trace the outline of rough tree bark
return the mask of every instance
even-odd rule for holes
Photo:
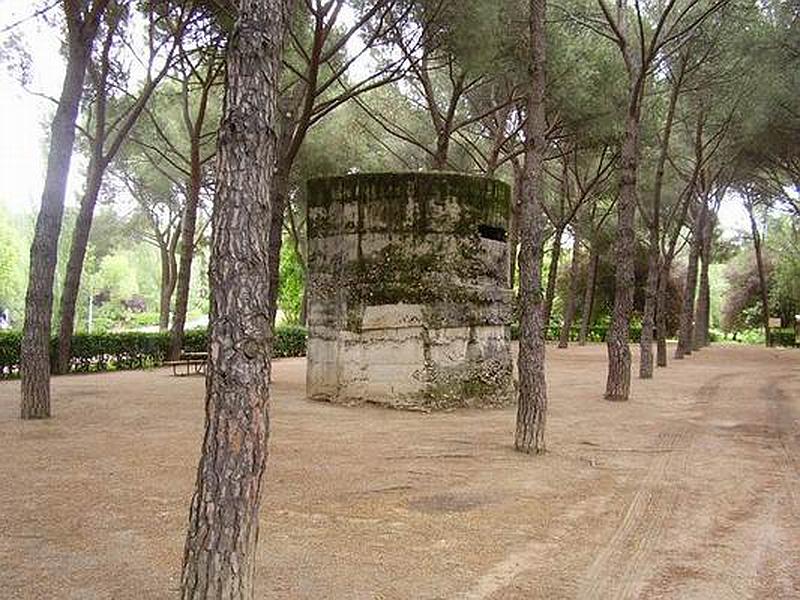
[[[29,281],[26,295],[25,316],[21,346],[21,415],[23,419],[50,417],[50,338],[53,302],[53,288],[58,246],[63,216],[65,193],[75,136],[76,121],[83,90],[83,81],[99,23],[109,0],[95,0],[84,15],[83,3],[76,0],[63,0],[67,26],[68,53],[65,77],[57,108],[51,126],[51,137],[45,183],[30,253]]]
[[[599,262],[599,256],[596,243],[592,242],[586,272],[586,286],[582,309],[582,318],[579,339],[579,345],[583,347],[586,343],[589,328],[591,325],[591,319],[593,310],[596,279]]]
[[[519,289],[520,311],[520,333],[518,366],[519,376],[519,389],[515,439],[515,448],[521,452],[539,454],[545,451],[545,431],[547,404],[547,394],[545,374],[545,357],[544,326],[542,318],[541,268],[544,218],[542,206],[543,198],[543,168],[546,139],[545,93],[546,77],[545,16],[546,0],[529,0],[529,27],[531,51],[527,105],[527,121],[525,126],[524,195],[520,213],[520,284]]]
[[[227,52],[226,92],[219,138],[210,271],[211,293],[211,321],[206,388],[206,425],[195,491],[192,499],[180,588],[184,599],[252,599],[263,475],[266,463],[269,428],[268,389],[272,336],[269,243],[266,233],[270,228],[273,206],[271,187],[276,151],[276,108],[286,10],[281,0],[240,0]]]
[[[692,344],[694,333],[694,316],[695,298],[698,275],[698,264],[707,212],[707,198],[705,192],[701,196],[701,204],[698,208],[692,236],[683,295],[682,306],[678,336],[678,340],[674,357],[676,359],[683,359],[685,355],[690,355],[692,351]]]
[[[614,401],[628,401],[630,388],[631,354],[629,346],[629,329],[633,303],[634,289],[635,213],[637,202],[637,173],[639,158],[640,94],[638,81],[632,87],[620,160],[620,187],[617,205],[617,236],[615,244],[615,260],[616,264],[614,308],[607,341],[608,359],[608,372],[605,398]]]
[[[761,308],[762,312],[763,325],[765,333],[765,343],[767,347],[771,346],[769,320],[769,307],[768,290],[765,267],[762,252],[762,239],[758,227],[755,215],[753,199],[746,196],[745,201],[745,206],[747,210],[751,227],[751,232],[756,258],[757,268],[759,280]]]
[[[558,348],[568,348],[570,333],[576,310],[576,297],[578,293],[578,288],[580,273],[580,265],[579,250],[581,241],[579,232],[575,228],[572,256],[570,268],[570,285],[565,303],[564,317],[560,333]]]

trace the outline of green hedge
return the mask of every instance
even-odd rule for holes
[[[84,372],[138,369],[157,366],[164,362],[169,346],[169,333],[106,333],[102,334],[79,334],[72,337],[72,372]],[[296,326],[280,326],[275,329],[273,343],[273,357],[289,357],[305,355],[307,334],[305,328]],[[19,371],[21,334],[4,332],[0,334],[0,378],[15,377]],[[185,332],[184,349],[190,352],[206,351],[208,344],[207,330],[193,330]],[[51,343],[51,355],[55,354],[57,341],[54,337]]]

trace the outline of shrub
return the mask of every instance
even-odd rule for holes
[[[22,334],[18,332],[2,332],[0,335],[0,377],[5,378],[16,374],[18,370],[20,349]]]
[[[771,342],[773,346],[793,347],[797,345],[796,340],[796,335],[794,329],[789,328],[785,329],[775,329],[770,331]]]
[[[306,352],[307,336],[307,331],[305,327],[294,325],[284,325],[275,328],[273,343],[273,357],[288,357],[305,356]]]

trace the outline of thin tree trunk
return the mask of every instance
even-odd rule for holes
[[[182,222],[180,263],[177,276],[177,292],[168,355],[171,360],[178,360],[182,351],[190,291],[192,266],[195,249],[195,238],[197,217],[202,183],[202,164],[201,155],[202,137],[212,85],[216,77],[215,63],[213,60],[209,65],[201,93],[196,118],[192,120],[189,109],[189,90],[185,78],[183,86],[183,117],[190,144],[188,193]]]
[[[159,317],[159,330],[163,332],[169,330],[170,316],[170,310],[173,296],[176,285],[177,269],[177,262],[175,258],[175,251],[177,244],[178,236],[172,236],[168,244],[160,247],[161,261],[161,279],[160,294]]]
[[[280,0],[239,0],[237,18],[228,44],[224,114],[220,129],[216,174],[218,179],[214,209],[210,273],[211,293],[211,321],[206,388],[206,427],[192,503],[181,578],[182,599],[252,599],[263,475],[267,461],[269,377],[272,329],[271,284],[269,240],[265,234],[271,230],[273,203],[271,185],[276,155],[275,129],[279,72],[287,9]]]
[[[542,319],[541,268],[544,217],[542,205],[544,195],[543,184],[543,168],[546,143],[545,87],[546,83],[545,22],[546,0],[530,0],[529,28],[531,45],[525,150],[525,182],[523,202],[520,212],[520,285],[519,289],[520,311],[520,334],[518,363],[519,389],[515,439],[515,448],[521,452],[538,454],[545,452],[545,431],[547,404],[547,392],[545,374],[544,324]]]
[[[660,253],[658,233],[654,228],[650,228],[650,236],[648,252],[648,271],[645,289],[645,301],[643,313],[640,343],[640,361],[639,378],[644,379],[653,378],[653,345],[658,287],[659,261]]]
[[[547,283],[543,315],[543,322],[545,330],[545,337],[548,336],[550,329],[550,321],[555,294],[556,284],[561,252],[561,243],[563,235],[563,227],[560,226],[555,229],[551,250],[551,260],[547,279]]]
[[[161,275],[160,290],[159,313],[159,331],[163,332],[168,330],[169,326],[170,307],[171,303],[170,280],[170,272],[169,261],[165,251],[161,249]]]
[[[84,24],[81,19],[81,3],[67,1],[64,8],[67,18],[69,43],[66,72],[57,109],[51,125],[51,138],[45,183],[30,253],[29,281],[26,295],[25,314],[20,360],[21,388],[21,415],[23,419],[50,418],[50,343],[54,281],[59,239],[62,223],[66,187],[75,137],[76,121],[83,89],[83,83],[98,23],[108,1],[98,0],[91,8]]]
[[[195,233],[201,183],[199,144],[192,143],[191,160],[191,174],[182,223],[180,260],[177,277],[177,291],[170,335],[170,343],[168,354],[170,360],[179,360],[182,350],[190,289],[192,265],[195,247]]]
[[[558,348],[567,348],[569,343],[570,333],[576,310],[576,297],[578,293],[578,288],[580,273],[580,259],[579,255],[580,239],[580,235],[576,229],[575,231],[571,263],[570,268],[570,283],[565,304],[564,317],[561,329]]]
[[[110,75],[113,71],[109,57],[123,13],[118,10],[113,12],[113,19],[108,25],[101,54],[99,75],[94,82],[95,93],[94,116],[94,138],[91,142],[92,154],[87,174],[87,181],[71,243],[66,276],[60,302],[60,319],[57,355],[54,367],[57,373],[69,372],[71,360],[71,340],[75,325],[75,315],[83,268],[95,208],[107,167],[114,158],[144,109],[152,93],[165,74],[172,54],[171,50],[163,68],[154,79],[148,79],[139,96],[118,126],[113,136],[109,136],[107,125],[107,111]]]
[[[752,199],[747,198],[745,204],[750,221],[752,238],[755,252],[759,279],[761,307],[763,323],[765,334],[765,343],[767,347],[771,346],[769,320],[769,308],[768,289],[765,269],[762,252],[762,241],[755,216]]]
[[[700,271],[693,344],[693,350],[698,351],[704,347],[708,346],[709,334],[710,306],[710,296],[709,265],[711,250],[711,239],[713,232],[713,220],[712,215],[708,214],[705,221],[700,253],[699,255]]]
[[[691,354],[694,331],[694,317],[695,297],[698,275],[698,262],[701,249],[704,226],[707,210],[707,198],[703,193],[701,206],[699,207],[692,238],[685,282],[677,345],[674,358],[679,359]]]
[[[657,352],[656,363],[658,367],[667,367],[666,325],[667,309],[667,293],[669,285],[671,269],[671,261],[664,260],[661,265],[658,281],[656,315],[656,340]]]
[[[596,242],[592,242],[590,252],[589,261],[587,265],[586,280],[586,286],[582,309],[582,319],[579,337],[579,346],[585,346],[587,338],[592,316],[596,283],[596,278],[599,262],[599,254],[597,250]]]
[[[447,169],[450,141],[450,132],[445,129],[438,134],[435,154],[431,157],[431,168],[435,171],[442,171]]]
[[[275,326],[278,306],[277,302],[280,283],[279,275],[280,267],[280,257],[283,239],[283,221],[286,208],[289,184],[289,166],[282,163],[276,168],[272,184],[273,211],[269,234],[270,274],[270,291],[271,323]]]
[[[107,164],[104,160],[103,151],[106,135],[107,93],[107,82],[110,71],[110,52],[119,20],[119,15],[108,28],[100,54],[100,74],[94,81],[96,97],[93,106],[94,138],[91,142],[91,156],[87,172],[86,187],[81,202],[73,234],[60,304],[60,320],[57,353],[53,370],[59,374],[69,373],[71,363],[71,342],[74,329],[75,313],[85,255],[95,207],[102,183],[104,171]]]
[[[620,188],[617,206],[617,237],[615,245],[615,256],[616,262],[614,307],[607,341],[608,359],[608,372],[605,399],[619,401],[628,400],[630,388],[631,354],[629,346],[629,332],[634,290],[635,214],[637,202],[637,173],[639,158],[639,92],[637,87],[633,86],[621,153]]]
[[[96,158],[90,162],[88,169],[87,186],[82,199],[73,234],[60,304],[60,320],[57,355],[54,366],[54,371],[59,374],[69,373],[71,360],[71,339],[74,331],[75,315],[83,266],[92,224],[94,210],[102,182],[102,168],[98,169]]]
[[[303,288],[301,299],[300,312],[299,317],[300,325],[307,326],[308,322],[308,280],[306,277],[306,282]]]
[[[660,145],[654,183],[652,211],[652,218],[649,224],[648,271],[645,292],[645,302],[642,323],[642,331],[640,341],[640,378],[645,379],[653,378],[653,343],[657,304],[661,250],[660,246],[661,234],[661,202],[664,176],[676,107],[683,77],[683,69],[685,64],[682,60],[679,74],[672,86],[670,96],[663,134]]]

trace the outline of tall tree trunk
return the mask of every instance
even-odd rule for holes
[[[576,310],[576,297],[578,292],[578,288],[580,273],[580,260],[579,256],[580,240],[580,235],[576,228],[574,236],[574,239],[570,269],[570,283],[565,304],[564,317],[561,329],[558,348],[567,348],[569,343],[570,333]]]
[[[760,290],[760,296],[763,324],[765,335],[765,343],[767,347],[771,346],[769,320],[769,307],[768,290],[765,267],[762,252],[762,241],[755,216],[752,198],[747,197],[745,203],[750,222],[751,228],[752,239],[755,251]]]
[[[701,249],[704,226],[707,210],[707,198],[703,193],[693,232],[683,296],[677,345],[674,358],[679,359],[691,354],[694,331],[694,317],[695,297],[698,275],[698,262]]]
[[[279,0],[240,0],[227,52],[226,88],[217,159],[217,187],[214,207],[210,272],[211,294],[211,319],[206,388],[206,416],[205,433],[191,507],[181,580],[182,599],[252,599],[263,476],[267,458],[269,427],[268,399],[272,327],[271,284],[269,240],[265,233],[270,231],[273,206],[271,186],[276,154],[275,130],[279,73],[287,7]]]
[[[659,263],[660,254],[658,234],[654,228],[650,228],[650,236],[648,252],[648,270],[645,288],[645,301],[643,313],[640,343],[640,359],[639,378],[644,379],[653,378],[653,345],[655,324],[658,287]]]
[[[708,346],[710,319],[710,287],[709,272],[711,249],[711,240],[713,233],[713,215],[709,213],[705,221],[699,257],[700,271],[693,344],[693,350],[698,351],[704,347]]]
[[[666,325],[667,309],[667,294],[671,273],[671,260],[664,260],[661,264],[658,281],[657,294],[656,319],[656,344],[657,350],[656,363],[658,367],[667,367]]]
[[[531,46],[531,59],[529,65],[529,77],[525,149],[525,182],[523,202],[520,212],[520,285],[519,289],[520,311],[520,334],[518,363],[519,389],[515,439],[515,447],[518,451],[537,454],[545,451],[545,431],[547,404],[545,364],[544,324],[542,319],[541,268],[544,217],[542,205],[544,195],[543,184],[543,168],[546,143],[545,87],[546,83],[545,22],[546,0],[529,0],[529,27]]]
[[[586,272],[586,286],[582,309],[582,316],[581,327],[579,337],[579,346],[585,346],[587,338],[592,316],[596,283],[596,278],[599,262],[599,254],[597,250],[597,244],[592,241]]]
[[[284,164],[279,164],[275,171],[272,183],[273,210],[269,233],[270,270],[270,294],[271,322],[274,327],[276,319],[278,306],[277,300],[279,292],[280,280],[279,276],[280,266],[280,257],[283,239],[283,222],[288,198],[290,167]]]
[[[97,158],[93,158],[88,168],[87,186],[82,199],[73,234],[60,304],[60,320],[57,355],[53,370],[57,373],[64,374],[69,372],[71,360],[71,340],[74,330],[76,308],[83,266],[92,224],[94,210],[102,183],[103,167],[98,167]]]
[[[546,291],[543,314],[543,322],[545,330],[545,337],[548,336],[550,329],[550,322],[552,307],[554,301],[556,284],[561,252],[561,244],[564,228],[560,226],[555,229],[551,249],[551,260],[548,274]]]
[[[616,263],[614,307],[607,341],[608,359],[608,372],[605,399],[619,401],[628,400],[630,388],[631,354],[629,346],[629,332],[634,293],[635,213],[637,202],[637,174],[639,158],[640,96],[638,86],[634,85],[631,90],[624,138],[621,152],[620,187],[617,208],[617,237],[615,245],[615,255]]]
[[[202,184],[202,165],[201,152],[203,132],[212,85],[216,78],[215,61],[211,61],[208,67],[206,78],[202,86],[198,109],[194,120],[190,117],[188,84],[184,78],[183,101],[183,112],[184,122],[190,143],[188,192],[182,221],[180,265],[177,276],[177,292],[168,355],[173,360],[179,359],[182,351],[190,290],[192,266],[194,256],[196,224]]]
[[[640,378],[645,379],[653,378],[653,342],[659,280],[661,249],[661,202],[664,176],[676,107],[683,77],[683,63],[682,58],[679,74],[672,85],[664,129],[660,145],[656,169],[654,184],[652,210],[652,216],[649,226],[648,271],[645,292],[645,302],[642,323],[642,331],[640,341]]]
[[[119,123],[113,136],[109,136],[107,125],[107,112],[109,88],[109,78],[113,71],[109,56],[123,15],[123,11],[115,10],[107,27],[101,53],[99,75],[94,82],[95,93],[94,108],[94,139],[90,140],[92,150],[87,175],[87,181],[72,239],[65,280],[61,297],[59,333],[56,361],[54,366],[57,373],[69,372],[71,360],[71,340],[75,325],[75,315],[83,268],[95,208],[107,167],[114,158],[144,109],[152,93],[165,74],[172,54],[172,49],[160,73],[153,79],[148,78],[139,96],[125,116]]]
[[[53,299],[53,288],[59,240],[63,216],[66,186],[74,143],[76,121],[83,89],[83,82],[98,22],[108,1],[99,0],[93,4],[85,22],[81,18],[82,3],[67,1],[64,5],[68,28],[68,56],[65,76],[59,101],[51,126],[51,138],[45,183],[30,253],[29,281],[26,295],[25,316],[21,346],[21,415],[23,419],[50,417],[50,341]]]
[[[195,248],[195,232],[201,184],[201,172],[199,138],[196,143],[192,142],[191,157],[191,172],[186,202],[182,221],[180,261],[177,276],[177,290],[172,325],[170,333],[170,344],[168,354],[170,360],[179,360],[182,350],[190,289],[192,264]]]
[[[676,253],[681,231],[689,213],[690,206],[694,197],[694,191],[702,172],[704,148],[703,141],[703,134],[706,117],[702,110],[698,112],[694,137],[695,163],[690,180],[687,184],[685,198],[679,208],[679,217],[673,220],[673,225],[669,240],[668,247],[661,259],[662,266],[659,275],[659,282],[657,302],[657,367],[667,367],[666,323],[667,309],[667,294],[671,280],[671,269]]]

